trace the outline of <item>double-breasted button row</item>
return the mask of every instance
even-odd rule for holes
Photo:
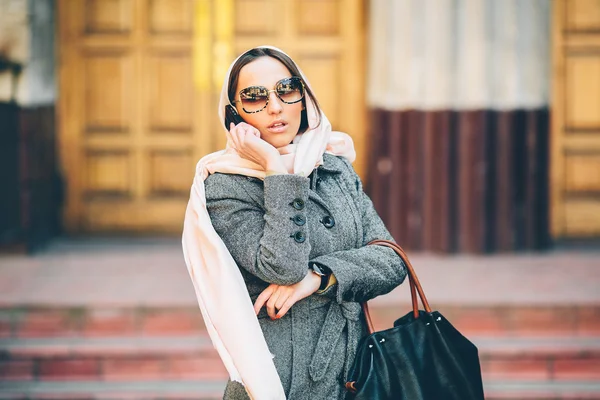
[[[331,216],[324,216],[320,221],[326,228],[330,229],[335,226],[335,221],[333,217]]]
[[[290,204],[293,208],[299,211],[303,210],[305,206],[305,201],[300,198],[295,198]],[[290,235],[297,243],[304,243],[306,239],[306,235],[303,231],[298,231]],[[306,224],[306,217],[300,214],[298,214],[290,218],[297,226],[302,226]]]

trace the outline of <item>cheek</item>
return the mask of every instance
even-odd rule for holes
[[[254,113],[250,114],[244,113],[243,117],[246,123],[256,127],[258,126],[262,126],[264,122],[265,121],[262,121],[260,113]]]
[[[301,102],[293,105],[292,113],[293,117],[297,122],[299,124],[301,120],[302,111],[303,107],[303,105]]]

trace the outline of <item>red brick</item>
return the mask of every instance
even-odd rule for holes
[[[17,325],[16,336],[21,337],[36,337],[59,336],[72,336],[75,332],[67,311],[45,310],[30,310],[20,315]]]
[[[502,313],[498,310],[493,308],[466,308],[459,310],[455,310],[449,315],[443,314],[450,321],[452,325],[464,335],[468,337],[474,335],[498,336],[506,333],[507,329]]]
[[[228,378],[228,374],[221,360],[217,357],[198,357],[196,358],[178,358],[169,360],[166,372],[164,377],[171,379],[188,379],[192,380],[197,379],[214,379],[219,380]]]
[[[522,307],[513,309],[509,313],[510,328],[513,333],[518,336],[539,335],[547,335],[552,336],[569,335],[576,334],[577,316],[571,307],[557,308],[548,308]]]
[[[143,334],[160,336],[164,335],[197,333],[203,330],[203,322],[200,312],[192,312],[171,310],[173,311],[156,311],[148,313],[142,317],[142,330]]]
[[[600,361],[597,359],[563,359],[559,360],[554,360],[553,378],[557,380],[587,380],[600,381]]]
[[[577,327],[577,331],[579,335],[586,336],[600,336],[600,308],[596,307],[592,307],[580,306],[578,310]]]
[[[548,380],[550,376],[549,362],[543,359],[510,359],[500,360],[496,359],[482,362],[482,374],[485,379],[508,379],[531,380]]]
[[[99,365],[96,359],[67,360],[59,360],[52,359],[48,360],[39,360],[39,380],[94,380],[98,378],[99,374]]]
[[[0,361],[0,376],[2,380],[11,381],[26,381],[33,380],[33,361],[29,360],[7,360],[5,361]]]
[[[128,310],[90,310],[85,317],[82,333],[86,336],[105,336],[128,335],[136,334],[135,316],[133,312]]]
[[[103,361],[103,376],[105,380],[151,380],[160,378],[163,374],[164,369],[162,360],[156,359],[108,359]]]

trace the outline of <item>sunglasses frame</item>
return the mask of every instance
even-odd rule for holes
[[[279,100],[286,104],[294,104],[299,102],[303,100],[305,96],[306,92],[305,86],[302,78],[295,76],[291,76],[293,77],[284,78],[278,81],[275,85],[276,88],[281,82],[286,80],[293,79],[299,80],[302,90],[302,97],[296,101],[290,102],[283,100],[277,92],[277,89],[268,90],[265,86],[251,86],[243,89],[238,92],[239,100],[235,100],[231,103],[240,103],[244,112],[248,114],[258,113],[266,108],[269,102],[270,97],[270,93],[274,92]],[[241,99],[241,93],[246,90],[252,88],[258,88],[266,90],[267,94],[266,104],[260,109],[256,111],[248,111],[243,107],[243,103]]]

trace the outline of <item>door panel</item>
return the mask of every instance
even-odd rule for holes
[[[84,70],[82,90],[81,96],[85,105],[84,125],[85,133],[90,134],[112,133],[117,134],[131,134],[133,113],[133,97],[129,86],[134,80],[134,73],[133,69],[134,63],[133,56],[125,52],[102,52],[93,51],[84,53],[82,61]],[[109,75],[111,79],[104,79]]]
[[[600,0],[569,0],[567,4],[560,5],[561,8],[566,6],[565,27],[571,32],[579,32],[595,30],[600,31]],[[563,4],[566,0],[562,0]]]
[[[552,232],[555,238],[600,237],[600,0],[559,0],[554,2],[553,35],[553,64],[554,74],[553,89],[551,174]]]
[[[585,131],[590,129],[594,130],[600,127],[600,53],[581,52],[574,50],[566,54],[565,59],[566,81],[565,85],[566,105],[566,119],[565,123],[566,127],[569,132]]]
[[[146,103],[144,118],[147,122],[149,133],[156,135],[165,135],[176,134],[189,135],[193,130],[193,121],[194,89],[190,82],[190,76],[192,76],[192,61],[189,53],[183,52],[173,52],[160,51],[149,54],[147,64],[148,72],[146,76],[145,91],[143,98]]]

